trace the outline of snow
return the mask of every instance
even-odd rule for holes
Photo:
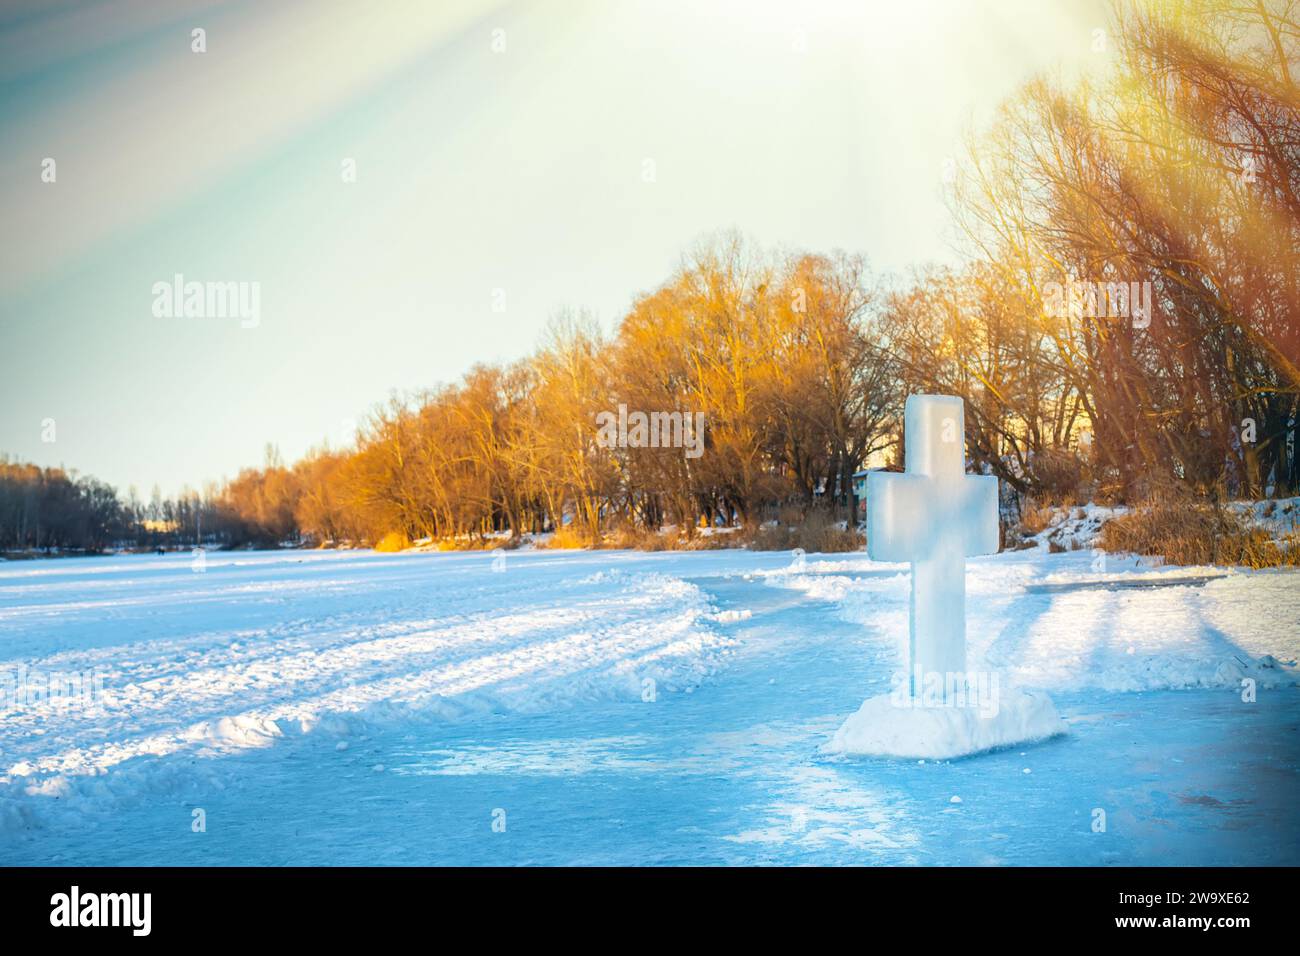
[[[357,551],[208,554],[204,572],[191,572],[189,554],[0,563],[0,829],[0,864],[1031,863],[1298,863],[1300,833],[1292,803],[1300,750],[1293,728],[1300,719],[1300,575],[1294,570],[1153,569],[1111,555],[1102,571],[1088,552],[1017,551],[967,562],[968,666],[1000,675],[1003,713],[1022,688],[1047,690],[1067,731],[1032,747],[998,748],[974,757],[864,760],[833,752],[837,728],[866,698],[883,696],[906,663],[908,568],[857,555],[808,556],[800,568],[784,552],[537,552],[510,552],[505,571],[494,571],[491,552],[385,554]],[[90,674],[88,697],[51,698],[13,686],[24,674]],[[1090,830],[1093,808],[1107,809],[1107,834]],[[191,831],[193,809],[205,809],[206,833]],[[495,808],[507,810],[506,832],[492,830]]]
[[[1122,506],[1104,506],[1091,503],[1079,506],[1054,508],[1044,529],[1027,539],[1039,548],[1048,549],[1053,543],[1066,550],[1088,549],[1097,547],[1102,526],[1109,520],[1129,513],[1129,508]]]
[[[1068,550],[1099,548],[1101,529],[1107,521],[1130,513],[1131,509],[1124,505],[1108,506],[1089,503],[1083,505],[1059,506],[1052,510],[1043,530],[1027,539],[1040,549],[1047,549],[1053,544]],[[1245,519],[1248,524],[1266,530],[1276,539],[1300,529],[1300,497],[1252,501],[1232,501],[1225,503],[1228,510]]]
[[[1230,502],[1229,507],[1254,525],[1267,530],[1276,537],[1295,532],[1300,529],[1300,496],[1291,498]]]
[[[47,673],[94,671],[112,690],[93,707],[66,714],[58,698],[41,699],[6,716],[6,753],[19,757],[8,775],[25,777],[55,772],[74,778],[101,774],[134,758],[266,746],[277,736],[311,731],[321,720],[403,720],[407,710],[456,711],[493,705],[522,710],[542,708],[566,698],[597,697],[653,679],[670,687],[684,686],[712,672],[729,639],[696,626],[712,610],[697,587],[660,574],[630,576],[618,571],[585,577],[553,592],[548,607],[499,612],[480,594],[478,603],[433,590],[411,594],[405,586],[363,596],[365,577],[339,577],[339,568],[413,569],[409,561],[332,561],[297,558],[305,577],[296,580],[280,569],[286,561],[266,561],[269,580],[247,581],[248,558],[233,560],[208,563],[209,578],[188,589],[168,573],[162,581],[144,580],[136,596],[78,603],[62,600],[63,585],[46,587],[47,601],[0,608],[0,628],[59,619],[63,637],[55,647],[70,646],[81,629],[102,630],[96,611],[151,608],[178,601],[166,614],[183,619],[190,610],[200,632],[167,638],[168,626],[154,628],[161,636],[90,650],[55,650],[28,668]],[[248,606],[274,608],[302,590],[318,595],[331,610],[324,620],[309,618],[247,626]],[[236,602],[234,627],[218,625],[223,595]],[[389,621],[376,601],[399,600],[407,613]],[[359,597],[363,611],[339,609]],[[21,595],[37,596],[19,584]]]

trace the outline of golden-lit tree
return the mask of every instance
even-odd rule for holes
[[[1195,490],[1258,493],[1269,479],[1294,488],[1294,466],[1283,454],[1300,387],[1297,365],[1300,253],[1300,102],[1291,72],[1300,40],[1294,5],[1194,0],[1180,4],[1126,4],[1116,7],[1116,32],[1124,59],[1113,77],[1069,87],[1035,81],[1006,110],[994,130],[973,145],[969,167],[956,192],[956,209],[982,257],[1034,300],[1044,303],[1049,283],[1148,283],[1154,313],[1132,322],[1087,307],[1056,315],[1041,309],[1036,320],[1053,347],[1063,383],[1078,400],[1095,439],[1094,452],[1103,480],[1127,491],[1160,477],[1183,481]]]

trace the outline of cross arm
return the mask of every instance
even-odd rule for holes
[[[946,540],[961,548],[965,557],[996,553],[999,545],[998,505],[998,480],[995,476],[959,475],[949,479],[872,470],[867,477],[868,553],[874,561],[911,562],[924,559]]]
[[[965,557],[998,553],[999,545],[998,477],[989,475],[964,475],[962,480],[963,502],[957,512],[961,526]]]
[[[915,561],[929,537],[929,531],[924,527],[925,517],[933,502],[932,480],[924,476],[871,470],[867,475],[868,555],[874,560],[893,562]]]

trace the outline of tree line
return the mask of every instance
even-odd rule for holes
[[[99,552],[112,548],[147,550],[250,544],[296,543],[302,539],[295,529],[280,538],[272,538],[255,514],[246,521],[233,506],[234,484],[221,488],[211,485],[202,493],[186,490],[173,498],[165,498],[156,486],[148,502],[141,500],[135,487],[130,488],[124,501],[113,487],[94,478],[59,467],[44,468],[0,455],[0,552]],[[267,468],[273,471],[282,468],[275,451],[268,449]]]
[[[962,268],[923,268],[906,277],[872,276],[860,255],[760,249],[733,232],[700,241],[659,288],[640,296],[609,334],[582,312],[557,315],[535,353],[515,363],[475,366],[456,383],[393,399],[370,414],[350,448],[318,448],[290,467],[273,457],[164,520],[123,503],[119,517],[130,530],[202,524],[223,543],[334,542],[469,538],[557,530],[589,542],[614,528],[749,526],[815,508],[854,520],[853,474],[868,464],[901,464],[901,409],[910,392],[950,393],[964,398],[971,467],[997,476],[1019,497],[1056,501],[1100,497],[1131,502],[1170,485],[1209,498],[1295,494],[1299,489],[1295,446],[1300,380],[1300,96],[1294,75],[1300,36],[1295,3],[1192,0],[1118,5],[1102,45],[1112,65],[1104,75],[1069,81],[1036,79],[1004,106],[992,127],[971,138],[951,177],[951,206],[967,251]],[[11,464],[0,472],[0,543],[104,539],[110,488]],[[600,440],[601,428],[622,407],[630,413],[704,415],[703,451]],[[79,516],[33,523],[30,496],[47,487],[52,509]]]

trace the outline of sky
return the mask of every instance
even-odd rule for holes
[[[454,381],[475,362],[509,361],[528,354],[558,311],[585,309],[612,330],[637,296],[659,286],[700,238],[734,228],[764,247],[863,253],[877,273],[957,259],[943,179],[967,132],[987,125],[999,103],[1034,73],[1094,69],[1111,53],[1094,48],[1106,18],[1103,0],[748,1],[588,0],[388,2],[17,0],[0,13],[0,454],[46,466],[63,465],[147,497],[155,484],[168,496],[260,464],[270,443],[290,462],[321,443],[347,444],[364,415],[391,396]],[[159,313],[156,283],[257,283],[258,319]]]

